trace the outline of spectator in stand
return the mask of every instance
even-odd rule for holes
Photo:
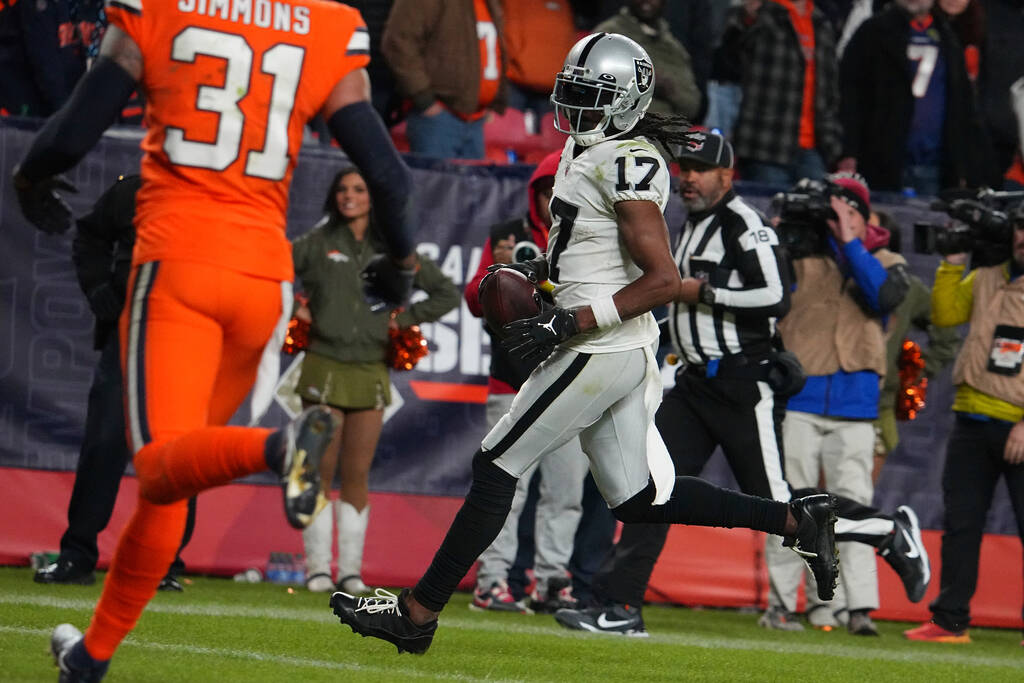
[[[479,609],[526,612],[527,606],[509,591],[508,576],[516,556],[519,521],[534,472],[541,473],[540,494],[536,508],[534,572],[537,584],[528,606],[535,612],[554,613],[557,609],[575,607],[568,566],[581,513],[582,485],[590,467],[577,439],[573,439],[535,465],[518,480],[509,515],[495,540],[480,556],[472,605]],[[538,257],[547,249],[547,237],[552,221],[549,205],[561,151],[548,155],[537,167],[528,184],[528,215],[492,227],[476,274],[467,284],[464,296],[470,311],[476,316],[483,315],[477,291],[490,266],[528,260]],[[491,361],[487,405],[487,423],[489,431],[508,410],[519,388],[542,359],[525,361],[506,350],[493,330],[488,329],[491,339]]]
[[[61,538],[58,561],[38,570],[33,578],[37,583],[90,585],[95,582],[94,570],[99,558],[97,538],[110,521],[121,481],[130,456],[126,435],[123,406],[123,390],[117,322],[125,303],[135,232],[133,221],[135,213],[135,196],[141,184],[140,176],[122,176],[98,200],[88,215],[77,221],[77,233],[72,244],[72,257],[80,286],[95,317],[94,348],[101,352],[89,393],[86,424],[68,510],[68,528]],[[182,591],[178,578],[185,570],[179,554],[191,538],[195,520],[196,497],[189,499],[187,522],[178,555],[157,590]]]
[[[744,5],[740,4],[729,7],[724,18],[724,25],[721,37],[714,50],[710,78],[707,88],[707,109],[703,127],[718,131],[724,138],[731,139],[742,99],[742,67],[739,43],[745,31],[743,16],[746,11]]]
[[[897,191],[911,187],[916,193],[935,196],[941,188],[985,185],[992,177],[985,167],[989,156],[987,137],[980,124],[961,46],[947,21],[932,15],[932,0],[898,0],[863,23],[852,38],[844,54],[840,70],[842,98],[841,109],[844,137],[841,170],[860,172],[876,190]]]
[[[938,0],[933,11],[935,16],[943,18],[949,23],[958,39],[963,50],[968,77],[972,84],[976,82],[980,71],[981,49],[984,43],[986,21],[984,8],[980,0]]]
[[[550,93],[554,75],[561,69],[564,57],[577,38],[569,0],[503,0],[505,46],[507,51],[508,79],[507,105],[516,109],[533,111],[537,120],[551,110]]]
[[[956,391],[953,407],[956,418],[948,443],[942,481],[944,507],[940,593],[930,606],[932,620],[903,633],[910,640],[952,643],[969,643],[970,602],[977,586],[979,555],[987,515],[998,479],[1005,479],[1020,535],[1024,539],[1024,377],[1021,373],[1024,320],[1024,233],[1024,203],[1009,213],[1014,227],[1008,260],[996,265],[972,269],[965,277],[968,253],[946,254],[937,269],[932,294],[932,317],[936,324],[953,326],[969,323],[968,332],[952,373]]]
[[[828,221],[828,237],[820,253],[794,254],[792,267],[796,283],[791,308],[778,325],[785,348],[795,353],[808,377],[803,389],[789,399],[783,427],[786,478],[794,489],[816,487],[823,473],[827,490],[869,506],[873,496],[874,421],[878,415],[880,381],[887,371],[883,321],[904,300],[908,287],[904,258],[883,248],[877,236],[867,230],[870,202],[867,186],[857,176],[830,176],[842,192],[830,200],[838,219]],[[849,606],[848,631],[855,635],[879,635],[869,613],[879,606],[876,563],[871,548],[860,543],[840,543],[840,581]],[[803,567],[781,554],[778,539],[769,539],[765,552],[771,586],[769,614],[778,609],[794,611]],[[823,625],[812,614],[821,602],[814,599],[814,590],[808,590],[808,615],[814,625]],[[911,517],[916,528],[916,516],[903,505],[896,514]]]
[[[498,0],[396,0],[384,29],[381,50],[395,77],[399,94],[408,99],[412,108],[407,119],[407,133],[412,153],[435,158],[481,159],[485,156],[483,130],[484,120],[490,110],[501,112],[505,109],[506,61],[501,8]]]
[[[89,6],[85,3],[73,8],[67,0],[50,0],[46,2],[31,0],[0,0],[0,115],[45,117],[57,110],[65,101],[86,68],[86,45],[90,40],[96,16],[87,21]]]
[[[821,179],[838,158],[841,146],[839,115],[838,79],[834,32],[826,17],[808,0],[745,0],[743,13],[733,18],[732,28],[741,34],[737,44],[742,71],[742,100],[734,133],[735,150],[741,162],[740,168],[742,179],[789,186],[802,178]]]
[[[999,175],[1016,179],[1018,186],[1024,185],[1024,169],[1015,155],[1024,142],[1018,133],[1017,122],[1014,116],[1011,93],[1012,85],[1024,75],[1024,0],[985,0],[986,21],[985,34],[978,88],[981,110],[992,141],[994,166]]]
[[[395,80],[382,55],[381,48],[381,38],[394,0],[346,0],[346,4],[358,10],[366,24],[369,37],[370,64],[366,67],[371,83],[371,96],[372,104],[386,123],[392,121],[400,104],[395,99]],[[329,138],[330,133],[324,133]]]
[[[305,407],[317,404],[328,406],[337,425],[321,463],[321,479],[327,487],[339,473],[342,491],[334,506],[326,506],[303,532],[307,567],[306,586],[315,593],[335,589],[330,573],[333,520],[337,516],[338,561],[337,588],[353,595],[369,591],[361,578],[362,559],[369,512],[368,496],[369,474],[382,427],[384,408],[391,402],[389,372],[386,362],[390,326],[401,328],[436,320],[458,305],[458,290],[431,259],[421,257],[413,284],[429,296],[404,310],[374,311],[364,297],[361,272],[384,248],[373,225],[369,190],[361,173],[354,166],[341,169],[332,181],[324,205],[325,217],[310,231],[294,241],[292,249],[295,272],[309,297],[308,307],[296,313],[310,323],[309,343],[297,389]]]
[[[695,80],[689,53],[672,34],[663,15],[665,0],[631,0],[617,14],[595,27],[594,32],[618,33],[632,39],[647,51],[656,67],[654,95],[649,112],[679,114],[695,120],[701,105],[701,94]]]
[[[672,33],[682,44],[691,57],[692,69],[696,83],[702,97],[701,111],[697,116],[698,121],[707,107],[707,89],[712,67],[712,58],[714,47],[722,31],[722,21],[724,17],[724,11],[716,11],[715,5],[724,4],[716,0],[674,0],[665,2],[664,15]]]

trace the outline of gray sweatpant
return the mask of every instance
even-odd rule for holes
[[[874,427],[871,421],[838,419],[796,411],[788,411],[783,424],[786,477],[793,489],[818,487],[820,473],[824,474],[825,486],[828,491],[867,505],[871,504],[873,493],[871,474],[873,465]],[[872,546],[855,542],[839,543],[840,559],[840,585],[850,610],[877,609],[879,602],[875,551]],[[805,565],[798,555],[782,547],[780,537],[768,536],[766,540],[766,558],[771,588],[769,603],[795,612],[797,589],[803,578]],[[808,571],[809,606],[817,603],[814,582]]]

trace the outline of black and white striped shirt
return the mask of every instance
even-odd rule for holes
[[[788,310],[790,297],[788,277],[781,263],[777,236],[756,211],[730,190],[715,206],[704,212],[691,214],[683,230],[674,255],[682,276],[706,280],[715,291],[715,305],[674,303],[670,308],[669,323],[673,344],[688,364],[705,365],[711,360],[734,354],[762,355],[771,351],[777,320]]]

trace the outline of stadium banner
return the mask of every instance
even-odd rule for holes
[[[92,348],[92,317],[76,280],[70,257],[71,234],[51,236],[35,231],[21,216],[7,178],[28,147],[33,132],[0,118],[0,313],[0,467],[62,471],[73,470],[84,426],[87,397],[97,353]],[[370,479],[375,492],[460,497],[469,489],[471,459],[483,434],[489,339],[464,304],[435,323],[421,326],[432,351],[412,372],[392,372],[393,398]],[[420,253],[435,259],[460,289],[475,272],[490,225],[526,213],[526,185],[532,166],[463,165],[408,157],[414,176]],[[902,442],[885,465],[875,491],[875,504],[890,510],[903,503],[913,505],[925,528],[941,529],[942,502],[940,482],[947,436],[952,424],[949,368],[928,386],[928,406],[914,422],[900,423]],[[68,176],[80,192],[66,196],[76,215],[83,215],[119,174],[137,172],[140,157],[138,129],[114,129]],[[331,178],[347,161],[336,148],[304,147],[293,180],[287,232],[292,239],[307,230],[319,219]],[[907,246],[914,221],[942,218],[928,210],[926,200],[886,196],[876,201],[875,206],[890,213],[900,225]],[[295,357],[281,354],[282,376],[262,426],[278,426],[288,420],[288,385],[299,368]],[[1017,534],[1005,485],[1001,483],[988,524],[989,533]],[[907,254],[912,271],[930,286],[938,257]],[[769,204],[771,189],[740,183],[738,192],[762,209]],[[722,457],[714,457],[705,474],[718,484],[735,486]],[[665,216],[672,235],[677,234],[685,214],[675,194]],[[245,425],[249,414],[245,406],[231,422]],[[253,477],[249,483],[270,483],[270,478]]]

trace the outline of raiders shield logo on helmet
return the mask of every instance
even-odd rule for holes
[[[649,61],[638,59],[634,59],[637,89],[641,94],[646,92],[652,83],[654,74],[653,66]]]

